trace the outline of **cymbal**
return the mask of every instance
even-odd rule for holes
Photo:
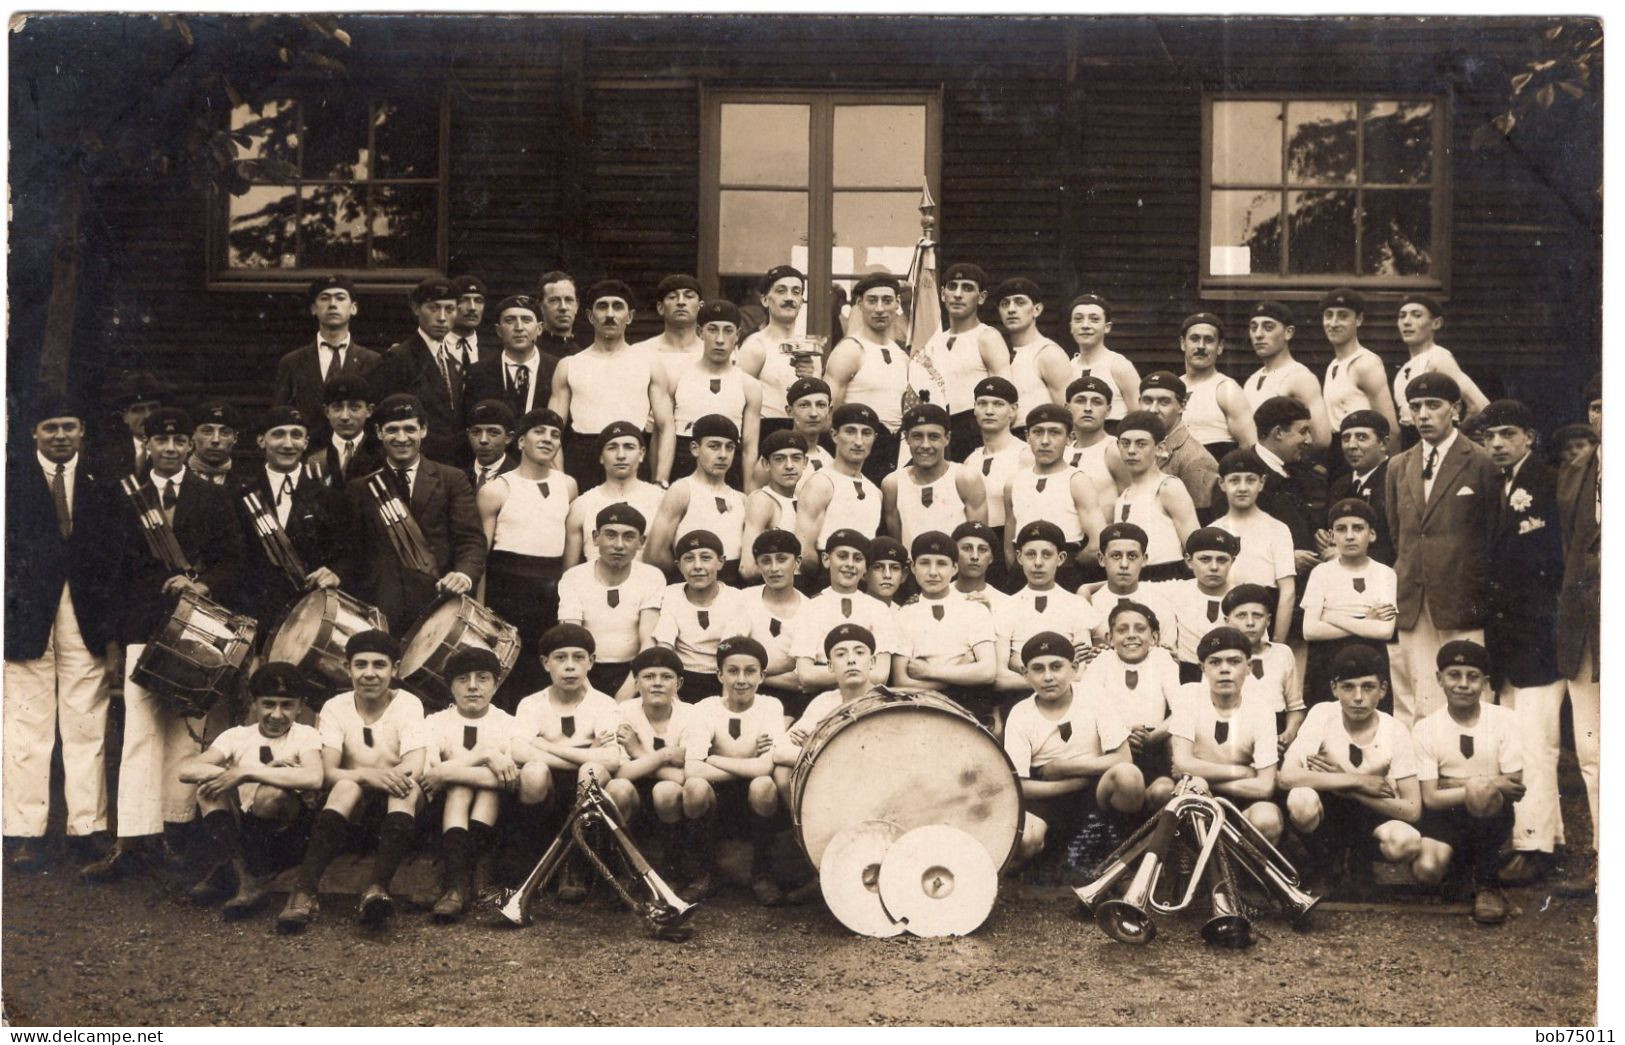
[[[985,846],[969,833],[943,823],[914,829],[895,841],[882,862],[879,879],[881,900],[887,910],[913,935],[930,937],[968,934],[981,925],[991,911],[997,892],[997,870]]]
[[[872,819],[852,823],[834,835],[825,849],[819,870],[821,891],[831,912],[847,927],[857,933],[874,937],[892,937],[902,933],[905,929],[889,915],[879,896],[878,877],[883,859],[895,841],[904,834],[902,829],[891,821]]]

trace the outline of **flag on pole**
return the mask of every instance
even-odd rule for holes
[[[916,246],[907,281],[911,301],[906,328],[901,339],[910,354],[910,384],[919,399],[947,408],[947,392],[945,376],[926,350],[932,339],[943,329],[934,236],[936,206],[927,186],[923,186],[920,206],[922,235]]]

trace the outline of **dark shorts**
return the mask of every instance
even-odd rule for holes
[[[1200,664],[1182,660],[1178,662],[1180,684],[1188,684],[1202,681],[1203,673]]]
[[[712,781],[711,785],[716,796],[714,815],[718,826],[718,836],[725,838],[739,838],[748,837],[751,812],[748,801],[749,780],[732,779],[725,781]]]
[[[588,676],[590,686],[613,698],[630,671],[630,664],[626,662],[597,662],[589,669]]]
[[[1461,807],[1445,810],[1425,810],[1417,826],[1423,837],[1448,845],[1452,850],[1451,864],[1452,874],[1480,883],[1492,883],[1496,875],[1499,850],[1510,840],[1513,822],[1513,803],[1507,801],[1498,815],[1486,818],[1473,818]]]
[[[758,689],[760,694],[777,698],[781,703],[785,713],[793,718],[800,718],[812,698],[809,695],[797,690],[764,685]]]
[[[1145,782],[1148,785],[1159,777],[1173,777],[1171,762],[1171,743],[1166,737],[1161,743],[1146,746],[1138,753],[1132,755],[1133,765],[1140,769]]]
[[[1150,564],[1143,567],[1139,579],[1141,583],[1151,583],[1188,578],[1192,575],[1186,563],[1182,559],[1169,562]]]
[[[693,672],[685,669],[681,675],[680,699],[689,704],[696,704],[707,697],[719,695],[721,688],[721,683],[715,671],[707,672]]]
[[[1390,818],[1345,795],[1320,791],[1323,814],[1322,824],[1313,832],[1299,832],[1308,848],[1352,853],[1363,859],[1375,859],[1379,854],[1373,832]]]

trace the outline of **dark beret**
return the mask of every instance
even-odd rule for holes
[[[628,437],[637,439],[639,443],[643,444],[644,434],[641,425],[628,421],[614,421],[603,428],[598,435],[598,445],[600,452],[614,439]]]
[[[1047,656],[1060,657],[1070,662],[1074,660],[1075,652],[1072,642],[1064,636],[1054,631],[1042,631],[1031,636],[1023,645],[1020,652],[1021,662],[1025,665],[1040,657]]]
[[[1211,325],[1222,340],[1223,337],[1223,324],[1221,319],[1216,315],[1210,312],[1198,312],[1189,315],[1183,319],[1180,330],[1182,338],[1192,327],[1198,325]]]
[[[863,643],[872,653],[875,649],[876,643],[873,633],[864,626],[848,622],[841,624],[830,630],[826,636],[823,647],[827,658],[837,645],[846,642],[855,641]]]
[[[355,401],[369,403],[373,402],[373,392],[370,385],[364,377],[352,373],[342,372],[326,380],[323,386],[323,396],[324,404],[330,404]]]
[[[452,681],[461,676],[478,672],[487,672],[496,677],[502,674],[501,662],[495,653],[485,647],[470,646],[458,649],[447,660],[443,672],[445,680]]]
[[[1583,438],[1594,444],[1600,441],[1594,429],[1588,424],[1581,422],[1577,422],[1564,425],[1554,431],[1552,435],[1553,445],[1560,446],[1571,440]]]
[[[1082,293],[1075,297],[1068,306],[1068,317],[1080,306],[1091,305],[1098,307],[1104,312],[1106,320],[1110,322],[1112,314],[1112,308],[1108,300],[1098,294],[1090,293]]]
[[[1040,303],[1042,299],[1042,289],[1032,280],[1025,277],[1015,277],[1006,280],[999,284],[991,295],[996,303],[1002,303],[1005,299],[1015,296],[1025,296],[1036,303]]]
[[[1382,414],[1374,410],[1363,409],[1354,411],[1345,416],[1339,428],[1339,434],[1355,429],[1365,428],[1373,431],[1381,438],[1386,439],[1391,431],[1389,423]]]
[[[214,424],[236,430],[241,428],[238,412],[230,404],[220,401],[211,401],[201,406],[194,419],[196,425]]]
[[[539,319],[543,313],[541,307],[533,296],[520,294],[507,296],[499,302],[495,310],[495,314],[498,319],[507,311],[511,309],[517,309],[531,312],[533,316]]]
[[[1055,545],[1057,549],[1065,548],[1066,542],[1063,532],[1058,525],[1050,521],[1041,519],[1028,522],[1018,531],[1013,545],[1018,549],[1033,541],[1046,541]]]
[[[1439,650],[1436,657],[1436,666],[1441,671],[1452,666],[1461,666],[1474,667],[1486,673],[1490,671],[1490,662],[1488,652],[1484,646],[1471,640],[1459,639],[1445,643]]]
[[[743,655],[753,657],[764,670],[770,661],[767,652],[761,643],[749,636],[741,635],[723,639],[718,645],[716,658],[719,669],[729,657]]]
[[[1066,390],[1066,398],[1069,403],[1075,397],[1085,392],[1094,392],[1102,396],[1108,405],[1113,401],[1114,395],[1111,386],[1102,379],[1092,374],[1087,376],[1080,377],[1070,382]]]
[[[708,549],[721,559],[724,554],[722,542],[716,534],[706,529],[696,529],[687,532],[676,540],[673,550],[674,559],[680,559],[685,555],[696,550]]]
[[[641,512],[626,502],[616,502],[600,509],[595,518],[595,530],[600,530],[607,525],[620,525],[632,527],[642,534],[646,532],[647,520]]]
[[[1363,295],[1350,288],[1336,288],[1326,293],[1321,299],[1319,308],[1322,312],[1334,308],[1346,308],[1359,315],[1363,315],[1366,305]]]
[[[1120,598],[1113,606],[1107,616],[1108,630],[1114,626],[1116,620],[1121,614],[1130,612],[1137,613],[1144,617],[1152,631],[1160,632],[1161,624],[1155,612],[1148,606],[1129,598]]]
[[[901,430],[905,432],[922,425],[938,425],[946,431],[950,426],[949,414],[942,406],[932,403],[920,403],[909,410],[902,418]]]
[[[542,634],[538,641],[538,653],[542,658],[562,649],[582,649],[591,655],[596,653],[596,644],[592,633],[583,626],[572,623],[561,623],[555,625]]]
[[[1427,310],[1432,318],[1442,318],[1444,313],[1441,303],[1435,296],[1423,293],[1408,293],[1401,298],[1398,308],[1402,309],[1409,304],[1418,304]]]
[[[718,299],[704,302],[696,315],[696,325],[701,327],[714,322],[731,324],[737,327],[742,320],[738,307],[725,299]]]
[[[1218,472],[1221,477],[1233,474],[1252,474],[1262,476],[1268,475],[1269,469],[1252,450],[1237,449],[1227,452],[1218,464]]]
[[[1233,557],[1239,553],[1240,543],[1239,538],[1227,531],[1213,526],[1205,526],[1194,530],[1186,539],[1184,549],[1187,557],[1205,551],[1216,551],[1228,554]]]
[[[957,543],[968,538],[974,538],[982,540],[989,544],[991,548],[998,548],[1001,540],[992,527],[985,523],[970,521],[966,521],[956,526],[951,535],[953,542]]]
[[[1158,389],[1172,392],[1180,403],[1186,402],[1188,395],[1188,391],[1184,382],[1180,377],[1167,370],[1159,370],[1148,375],[1141,381],[1140,390],[1143,393],[1149,390]]]
[[[1149,539],[1145,530],[1134,523],[1121,521],[1111,523],[1102,529],[1098,538],[1099,548],[1103,551],[1115,540],[1129,540],[1138,544],[1143,551],[1148,547]]]
[[[799,556],[801,552],[800,540],[794,532],[780,528],[770,528],[759,533],[753,541],[751,552],[753,558],[759,558],[767,554],[784,553]]]
[[[988,398],[997,398],[1013,405],[1019,401],[1019,392],[1013,383],[1006,378],[998,376],[989,376],[978,381],[974,387],[973,394],[973,399]]]
[[[636,654],[630,664],[630,671],[634,677],[651,668],[665,668],[681,678],[684,673],[684,666],[681,658],[672,647],[654,645]]]
[[[516,422],[512,408],[507,402],[499,399],[484,399],[475,404],[470,411],[467,424],[470,427],[478,425],[499,425],[511,433],[515,431]]]
[[[353,298],[357,293],[354,283],[348,276],[336,273],[321,276],[311,281],[306,288],[307,305],[313,303],[323,292],[331,290],[344,290]]]
[[[177,407],[167,406],[158,408],[149,414],[144,424],[144,436],[149,437],[157,435],[183,435],[189,438],[193,435],[196,427],[191,418],[185,411]]]
[[[40,395],[32,397],[28,405],[27,416],[31,427],[51,418],[74,418],[83,422],[87,416],[82,404],[70,397],[61,393],[47,391]]]
[[[901,294],[901,284],[897,277],[888,273],[874,273],[863,278],[855,285],[852,292],[853,300],[861,299],[870,289],[889,289],[895,293]]]
[[[1267,318],[1275,320],[1285,326],[1294,326],[1295,322],[1291,309],[1283,302],[1271,300],[1267,300],[1256,303],[1249,313],[1249,319],[1256,318]]]
[[[398,661],[402,654],[400,643],[386,631],[379,629],[368,629],[350,636],[345,647],[345,656],[349,659],[364,653],[381,653],[392,660]]]
[[[538,427],[551,427],[558,430],[562,434],[565,428],[564,420],[557,412],[545,407],[539,407],[526,412],[519,420],[514,430],[521,435],[525,434]]]
[[[1348,497],[1338,501],[1329,508],[1327,516],[1328,525],[1334,524],[1339,518],[1354,517],[1362,519],[1373,528],[1377,526],[1376,512],[1368,502],[1358,497]]]
[[[721,437],[737,443],[740,438],[738,426],[730,419],[720,414],[707,414],[694,421],[690,437],[694,441],[702,441],[708,438]]]
[[[685,274],[672,274],[663,278],[656,287],[655,297],[657,301],[663,300],[669,294],[682,290],[689,290],[698,295],[703,293],[700,283],[694,276]]]
[[[976,264],[967,262],[958,262],[946,268],[940,281],[940,286],[947,286],[956,281],[968,281],[974,283],[979,290],[985,291],[989,285],[989,280],[985,271]]]
[[[805,274],[793,266],[789,265],[778,265],[765,273],[758,285],[760,293],[765,294],[779,281],[786,278],[793,278],[805,284],[806,280]]]
[[[379,426],[392,422],[415,419],[422,420],[424,416],[424,408],[417,396],[407,393],[396,393],[385,397],[377,406],[372,416],[374,423]]]
[[[1373,676],[1381,678],[1387,674],[1388,664],[1384,654],[1371,646],[1363,644],[1351,644],[1340,649],[1332,659],[1329,669],[1329,681],[1334,682]]]
[[[291,426],[299,426],[305,428],[308,434],[310,423],[296,406],[290,405],[274,406],[268,411],[262,420],[260,431],[267,432],[278,427]]]
[[[907,550],[897,539],[887,536],[878,536],[870,542],[870,551],[867,557],[869,565],[886,561],[898,563],[907,567],[909,559]]]
[[[1476,422],[1483,429],[1507,426],[1514,426],[1529,432],[1538,431],[1538,424],[1534,415],[1530,408],[1521,402],[1513,399],[1499,399],[1490,403],[1477,417]]]
[[[807,450],[806,440],[791,429],[780,428],[771,432],[762,439],[759,451],[760,458],[769,459],[776,453],[792,450],[805,454]]]
[[[835,548],[843,546],[858,550],[867,560],[871,551],[871,538],[856,529],[848,528],[842,528],[834,531],[826,538],[824,549],[825,553],[832,553]]]
[[[288,697],[304,700],[309,694],[310,686],[296,666],[288,663],[266,663],[254,672],[249,682],[249,689],[252,697]]]
[[[1405,388],[1405,402],[1421,399],[1438,399],[1453,403],[1461,399],[1459,384],[1447,374],[1437,371],[1428,371],[1412,379]]]
[[[458,296],[469,294],[476,294],[484,297],[487,293],[487,288],[481,279],[471,274],[460,275],[449,280],[452,287],[456,292]]]
[[[1290,396],[1273,396],[1260,403],[1253,413],[1253,418],[1257,432],[1261,438],[1277,427],[1290,426],[1298,422],[1311,419],[1311,414],[1307,405]]]
[[[1227,616],[1239,606],[1253,604],[1260,605],[1268,612],[1274,613],[1276,601],[1269,589],[1262,585],[1254,583],[1244,583],[1236,586],[1226,593],[1221,602],[1221,609]]]
[[[947,534],[940,531],[927,531],[916,536],[910,545],[910,556],[916,560],[925,555],[937,555],[946,557],[952,560],[957,560],[957,548],[953,539]]]
[[[590,310],[598,299],[608,297],[621,298],[630,310],[637,307],[635,297],[630,287],[619,279],[605,279],[592,285],[583,299],[583,308]]]
[[[826,382],[819,378],[813,377],[799,378],[790,385],[787,391],[786,402],[787,407],[793,406],[797,401],[810,395],[819,394],[830,396],[832,391]]]
[[[1208,631],[1200,640],[1197,647],[1197,661],[1204,662],[1211,656],[1221,651],[1235,650],[1250,658],[1252,650],[1250,642],[1240,630],[1230,626],[1221,626]]]
[[[1151,435],[1153,442],[1160,443],[1166,436],[1166,426],[1158,415],[1149,410],[1134,410],[1125,415],[1118,423],[1118,436],[1133,431],[1143,431]]]
[[[885,430],[876,412],[866,404],[851,402],[846,402],[834,410],[831,419],[832,428],[836,429],[852,424],[866,425],[878,433]]]
[[[414,307],[433,301],[444,300],[455,300],[458,296],[455,288],[451,281],[442,276],[431,276],[423,280],[413,288],[409,295],[409,300]]]
[[[1603,388],[1602,375],[1600,371],[1589,379],[1583,392],[1584,400],[1587,405],[1602,398]]]
[[[1070,411],[1064,406],[1052,403],[1044,403],[1030,409],[1026,418],[1026,427],[1030,429],[1040,424],[1051,423],[1060,424],[1069,432],[1074,428],[1073,421]]]

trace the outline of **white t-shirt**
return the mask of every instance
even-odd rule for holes
[[[710,605],[702,607],[690,601],[684,583],[667,585],[662,599],[660,616],[653,634],[654,642],[674,649],[682,661],[685,670],[697,673],[714,674],[717,668],[716,651],[722,639],[749,634],[748,604],[743,592],[731,586],[716,584],[716,597]],[[701,694],[687,694],[695,698]]]
[[[526,739],[541,737],[553,741],[563,741],[576,748],[592,747],[598,739],[612,744],[619,726],[625,720],[613,698],[589,686],[579,703],[572,707],[562,707],[554,700],[554,688],[550,686],[526,697],[519,703],[514,716],[517,723],[516,735]]]
[[[856,623],[870,630],[876,641],[876,656],[892,655],[902,648],[893,607],[860,590],[845,596],[831,587],[809,599],[798,611],[791,623],[790,653],[794,656],[811,658],[816,665],[828,664],[823,645],[830,631],[842,623]]]
[[[1033,769],[1061,759],[1100,756],[1116,750],[1128,739],[1129,729],[1108,704],[1082,699],[1075,693],[1060,718],[1049,718],[1040,708],[1035,695],[1023,699],[1012,708],[1007,718],[1003,743],[1018,776],[1029,777]]]
[[[617,664],[631,661],[639,650],[638,618],[643,610],[660,608],[667,580],[658,568],[640,561],[633,561],[627,579],[611,588],[598,579],[595,562],[584,562],[565,571],[559,582],[559,621],[580,624],[594,635],[597,661]]]
[[[1510,774],[1522,770],[1522,740],[1515,711],[1499,705],[1481,703],[1477,722],[1469,729],[1451,718],[1448,706],[1442,707],[1426,716],[1413,727],[1413,735],[1419,782]]]
[[[956,657],[969,655],[976,644],[995,641],[995,626],[987,606],[969,600],[950,590],[943,599],[931,600],[924,597],[895,610],[900,640],[899,655],[937,662],[947,662]]]
[[[1296,576],[1296,568],[1291,532],[1286,525],[1260,509],[1244,520],[1228,514],[1214,521],[1212,525],[1235,535],[1239,540],[1240,548],[1230,570],[1229,580],[1232,585],[1247,583],[1276,587],[1283,579]]]
[[[1282,761],[1283,766],[1304,769],[1310,757],[1318,754],[1336,763],[1343,772],[1378,775],[1395,781],[1415,777],[1419,769],[1410,733],[1391,715],[1378,711],[1376,731],[1368,742],[1357,745],[1350,736],[1344,723],[1341,706],[1335,702],[1325,702],[1310,709],[1297,736],[1289,747]]]
[[[1044,631],[1055,631],[1065,636],[1076,646],[1089,646],[1092,642],[1092,632],[1099,622],[1097,613],[1087,600],[1058,586],[1039,592],[1026,585],[1011,597],[1004,633],[1009,636],[1011,653],[1018,657],[1022,647],[1032,636]]]
[[[619,705],[619,711],[625,723],[631,727],[646,751],[658,751],[671,746],[686,746],[688,731],[692,723],[696,705],[677,699],[671,700],[670,715],[658,732],[646,715],[643,705],[643,699],[639,697]],[[623,761],[632,757],[622,744]]]
[[[746,759],[757,757],[757,739],[763,735],[770,736],[776,745],[785,735],[783,704],[776,698],[758,693],[749,708],[742,711],[729,710],[721,696],[711,696],[694,706],[683,735],[683,741],[689,761],[702,761],[711,754]]]
[[[1318,619],[1326,610],[1367,617],[1376,606],[1384,604],[1397,606],[1397,575],[1391,567],[1371,559],[1360,569],[1351,569],[1336,559],[1318,564],[1310,573],[1305,585],[1302,604],[1306,619]]]
[[[329,699],[320,709],[316,726],[324,748],[341,751],[341,767],[349,768],[361,765],[393,766],[406,754],[422,746],[415,727],[424,719],[424,711],[419,697],[398,688],[380,717],[372,723],[364,722],[357,708],[353,691],[342,692]]]
[[[1272,712],[1299,711],[1304,709],[1302,694],[1303,683],[1296,664],[1296,659],[1290,647],[1281,643],[1269,642],[1262,652],[1250,655],[1248,673],[1243,683],[1244,695],[1257,696]]]
[[[1194,758],[1229,765],[1249,765],[1258,771],[1273,766],[1278,762],[1277,737],[1273,713],[1261,702],[1244,691],[1239,705],[1222,713],[1214,706],[1206,682],[1183,685],[1177,698],[1170,724],[1170,735],[1192,742]]]
[[[1114,650],[1105,650],[1095,657],[1075,684],[1075,690],[1085,699],[1109,707],[1128,728],[1142,726],[1153,729],[1165,723],[1179,695],[1180,685],[1177,664],[1166,649],[1156,646],[1142,662],[1132,665],[1124,663]]]
[[[823,721],[842,707],[844,702],[841,692],[837,688],[824,692],[813,698],[808,704],[801,717],[796,720],[786,732],[786,737],[790,733],[799,730],[804,731],[809,737]]]
[[[1112,592],[1109,585],[1103,585],[1088,598],[1099,619],[1097,630],[1105,633],[1109,632],[1111,611],[1121,602],[1137,602],[1156,614],[1159,645],[1169,649],[1175,648],[1178,626],[1174,608],[1154,585],[1141,582],[1134,591],[1125,595]]]
[[[1194,664],[1198,662],[1196,652],[1200,639],[1214,628],[1224,625],[1225,618],[1222,609],[1223,597],[1233,585],[1228,583],[1223,590],[1213,595],[1203,591],[1193,577],[1141,585],[1141,589],[1148,589],[1163,597],[1165,603],[1172,608],[1174,619],[1173,646],[1180,661]],[[1165,645],[1169,639],[1168,627],[1164,623],[1163,638]]]
[[[465,751],[486,748],[510,754],[511,743],[519,728],[514,716],[493,705],[488,707],[483,715],[477,718],[464,717],[454,705],[425,717],[418,726],[420,745],[427,751],[427,764],[431,765],[450,760]]]
[[[745,610],[748,627],[746,634],[763,645],[771,661],[783,656],[793,658],[790,648],[791,635],[795,619],[810,600],[803,594],[792,588],[790,593],[794,596],[793,609],[787,613],[769,606],[764,597],[766,587],[758,585],[744,590]]]
[[[321,765],[322,737],[314,727],[294,722],[286,733],[276,738],[268,737],[261,733],[257,725],[247,725],[230,728],[218,735],[209,746],[226,756],[225,768],[234,769],[250,765],[269,765],[279,761],[296,763],[301,766]],[[260,785],[252,781],[238,784],[237,791],[240,807],[245,810],[250,808]]]

